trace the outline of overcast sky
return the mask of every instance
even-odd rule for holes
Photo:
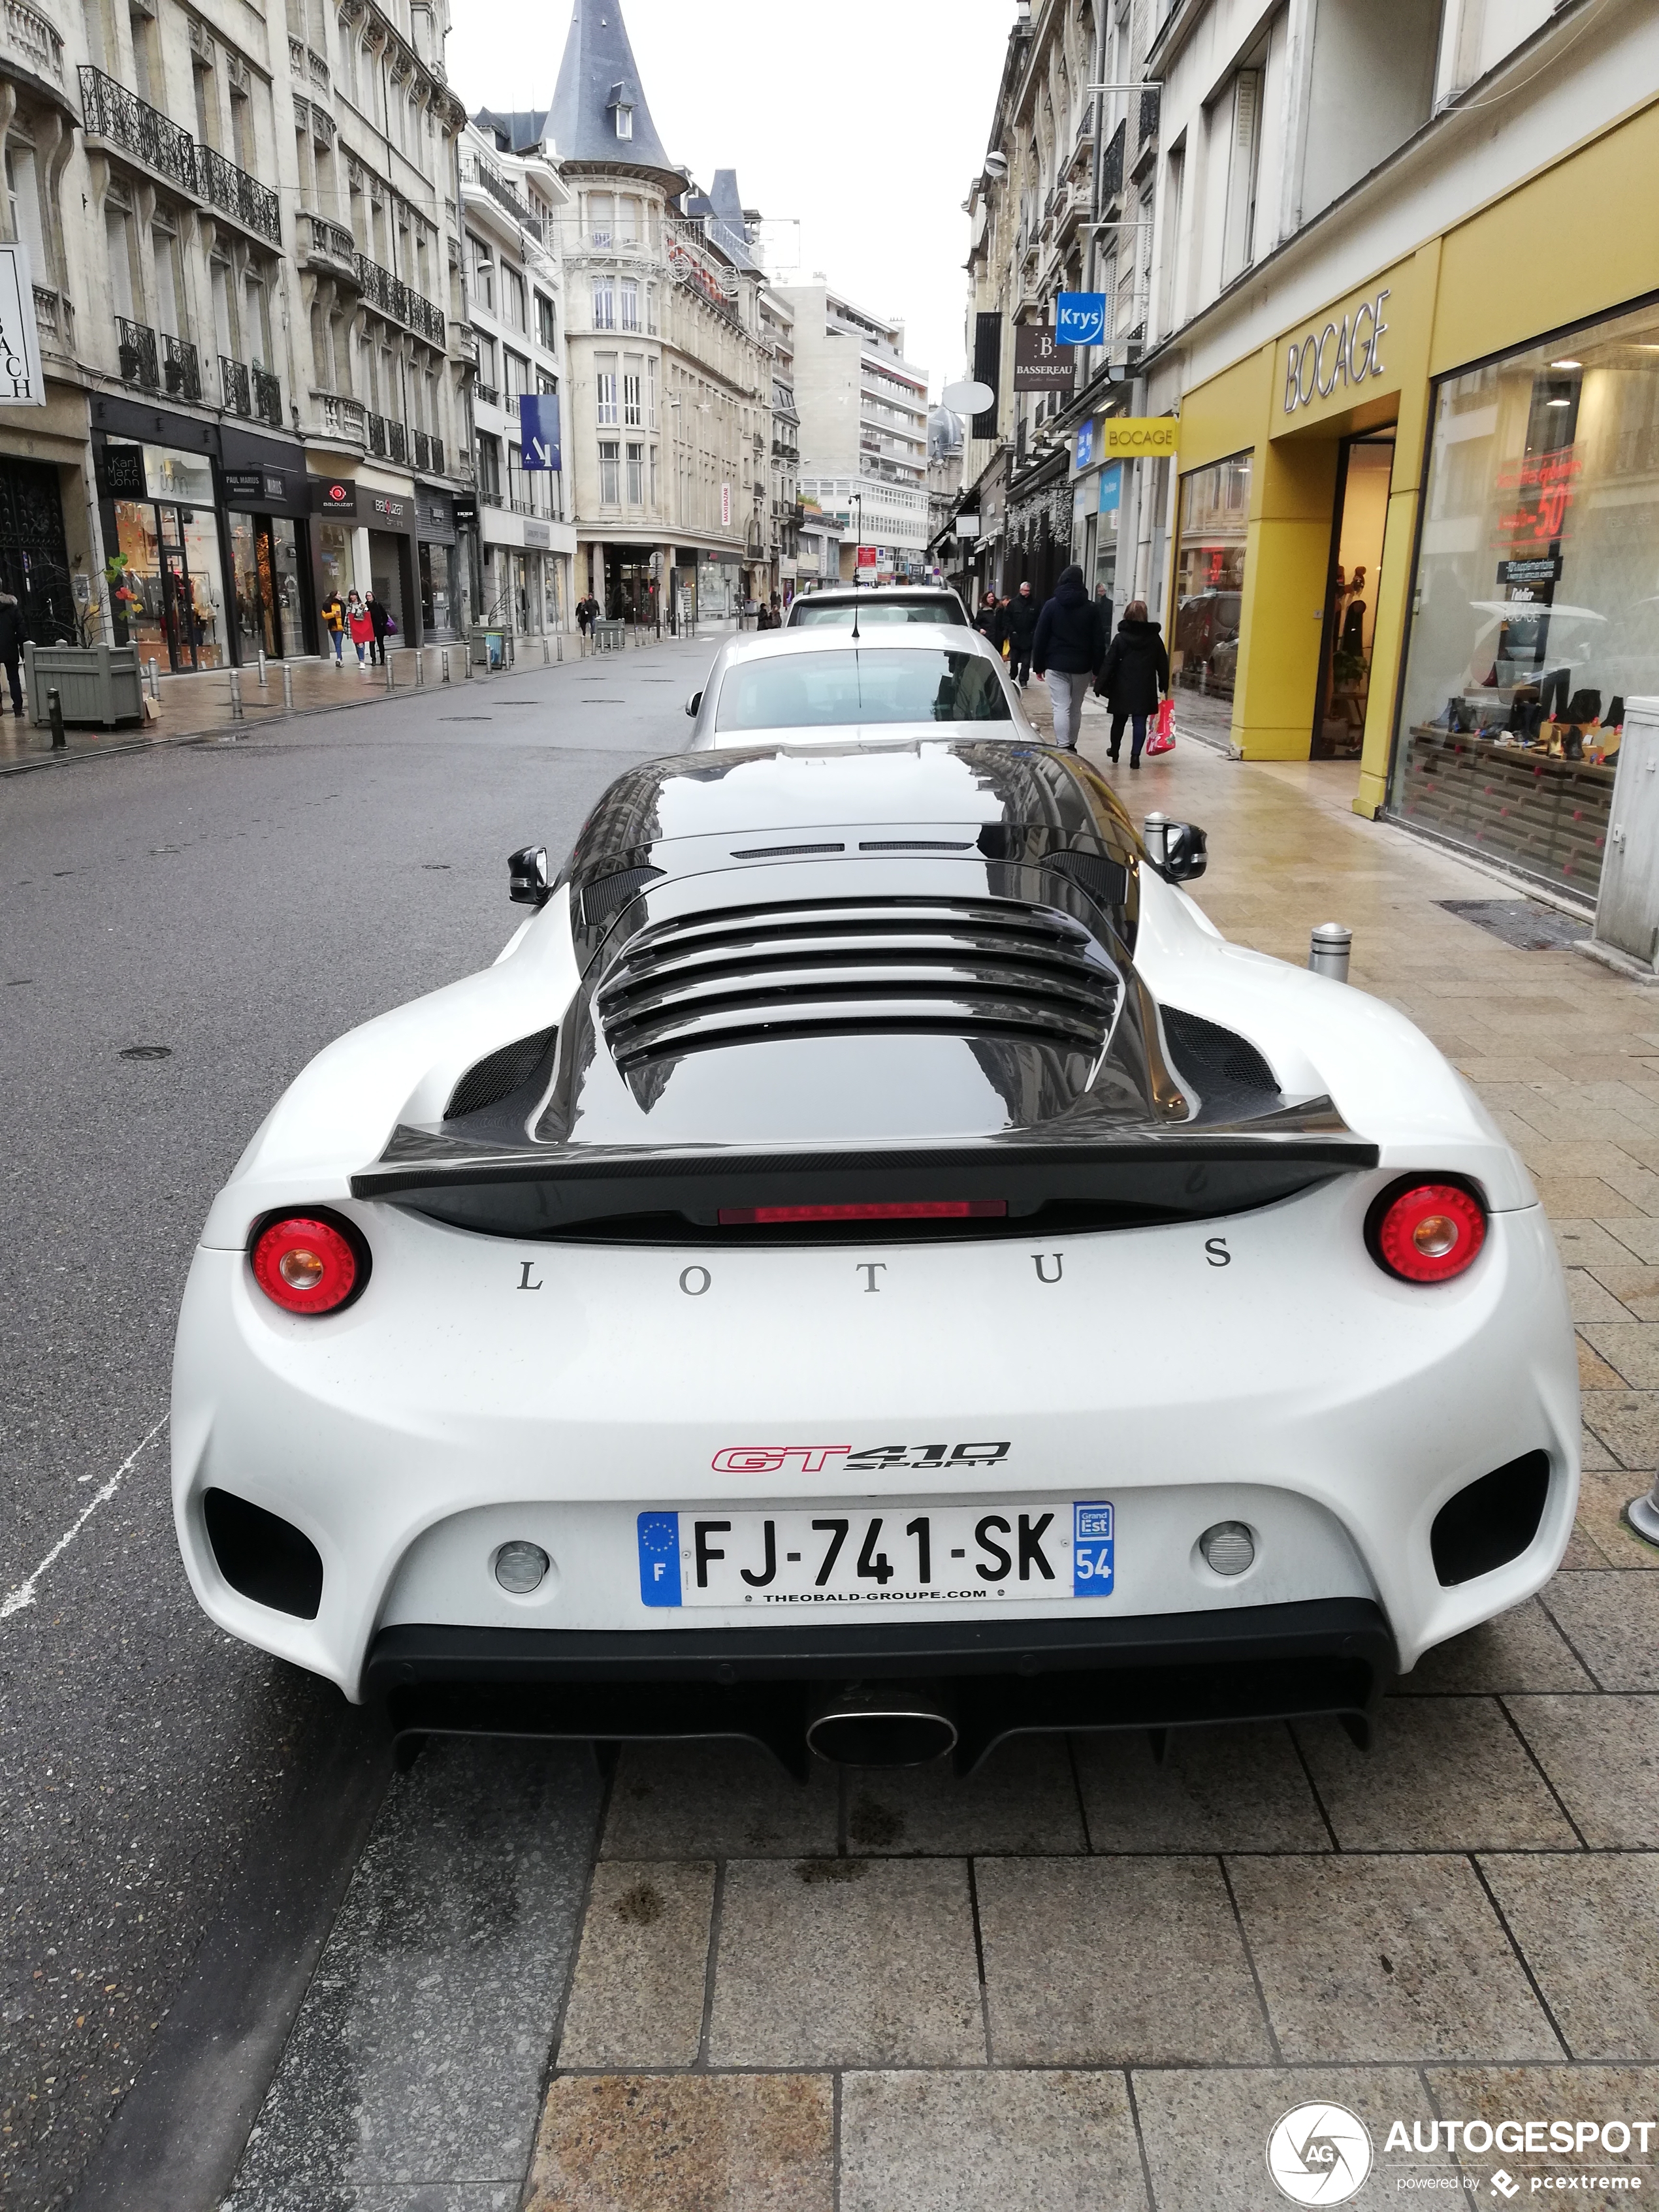
[[[929,371],[932,393],[963,371],[967,224],[961,205],[983,157],[1014,0],[957,0],[927,9],[910,0],[850,8],[688,6],[685,0],[623,0],[623,11],[648,106],[672,160],[687,165],[705,189],[716,167],[735,167],[745,204],[760,209],[769,224],[762,240],[769,269],[783,281],[822,271],[860,305],[905,320],[908,358]],[[451,83],[469,110],[550,105],[570,17],[569,0],[456,0],[447,58]]]

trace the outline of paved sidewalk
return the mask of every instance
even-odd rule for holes
[[[453,683],[490,682],[592,659],[578,633],[519,637],[515,665],[493,672],[468,669],[465,643],[391,650],[386,665],[359,665],[349,643],[342,665],[316,658],[266,663],[266,682],[260,685],[257,665],[239,671],[244,719],[234,720],[229,669],[159,678],[157,711],[154,718],[109,730],[74,726],[66,730],[66,746],[53,753],[49,727],[37,728],[24,717],[0,714],[0,775],[143,747],[252,732],[253,726],[300,714],[337,712],[380,702],[389,692],[442,684],[446,654]],[[627,653],[657,643],[650,632],[629,633]],[[292,676],[293,708],[284,703],[283,666]]]
[[[1439,2150],[1383,2153],[1395,2120],[1426,2144],[1448,2120],[1653,2118],[1659,2095],[1659,1559],[1620,1526],[1621,1504],[1650,1480],[1659,1446],[1659,1000],[1568,951],[1520,951],[1438,902],[1507,898],[1489,876],[1351,813],[1352,767],[1243,765],[1190,744],[1139,772],[1107,770],[1137,815],[1154,805],[1208,828],[1213,860],[1197,896],[1230,935],[1293,960],[1327,917],[1355,928],[1354,979],[1411,1012],[1477,1085],[1528,1160],[1559,1229],[1579,1320],[1587,1412],[1585,1502],[1567,1564],[1543,1598],[1431,1656],[1389,1702],[1368,1758],[1333,1726],[1178,1732],[1161,1769],[1141,1735],[1035,1742],[1002,1752],[967,1784],[940,1772],[820,1774],[805,1791],[735,1747],[629,1749],[614,1778],[526,2203],[538,2212],[1097,2212],[1097,2207],[1212,2212],[1280,2203],[1263,2165],[1269,2127],[1304,2097],[1336,2098],[1369,2122],[1386,2190],[1459,2187],[1460,2160]],[[1583,2168],[1579,2159],[1492,2153],[1461,2156],[1462,2180],[1485,2201],[1500,2164],[1521,2181]],[[1656,2185],[1653,2156],[1595,2151],[1594,2172]],[[1092,714],[1083,750],[1104,758]],[[1576,2202],[1616,2201],[1575,2184]]]

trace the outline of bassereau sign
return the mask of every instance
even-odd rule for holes
[[[1387,374],[1382,357],[1382,340],[1389,327],[1382,313],[1392,292],[1385,287],[1342,314],[1340,322],[1334,317],[1288,341],[1282,402],[1284,414],[1292,416],[1317,400],[1328,399],[1340,386],[1352,391]]]
[[[40,355],[38,328],[28,247],[21,242],[0,243],[0,406],[45,406],[46,395]]]

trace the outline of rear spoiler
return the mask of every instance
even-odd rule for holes
[[[482,1153],[439,1133],[400,1127],[379,1162],[351,1177],[351,1194],[365,1200],[392,1200],[454,1224],[501,1236],[735,1242],[755,1233],[721,1224],[721,1214],[782,1206],[849,1206],[975,1200],[972,1224],[931,1223],[927,1233],[983,1236],[1200,1219],[1255,1209],[1343,1175],[1376,1168],[1379,1147],[1347,1130],[1328,1100],[1309,1101],[1247,1127],[1136,1128],[1066,1142],[994,1139],[945,1148],[817,1149],[795,1152],[520,1148]],[[1004,1209],[996,1219],[983,1217],[986,1202]]]

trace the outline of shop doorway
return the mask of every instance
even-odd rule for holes
[[[254,662],[262,650],[269,659],[301,655],[306,651],[299,577],[299,556],[294,520],[239,513],[229,515],[239,657],[245,665]]]
[[[1391,428],[1344,441],[1340,456],[1311,755],[1314,759],[1354,758],[1360,753],[1367,711],[1386,520],[1395,448],[1395,430]]]
[[[228,658],[216,519],[214,514],[165,502],[116,501],[117,545],[125,565],[115,611],[125,623],[126,641],[137,646],[142,661],[165,653],[169,673],[182,673],[223,666]]]
[[[397,533],[371,531],[368,533],[373,592],[391,615],[397,626],[387,641],[388,647],[413,641],[409,622],[409,604],[413,593],[405,590],[409,564],[408,539]]]

